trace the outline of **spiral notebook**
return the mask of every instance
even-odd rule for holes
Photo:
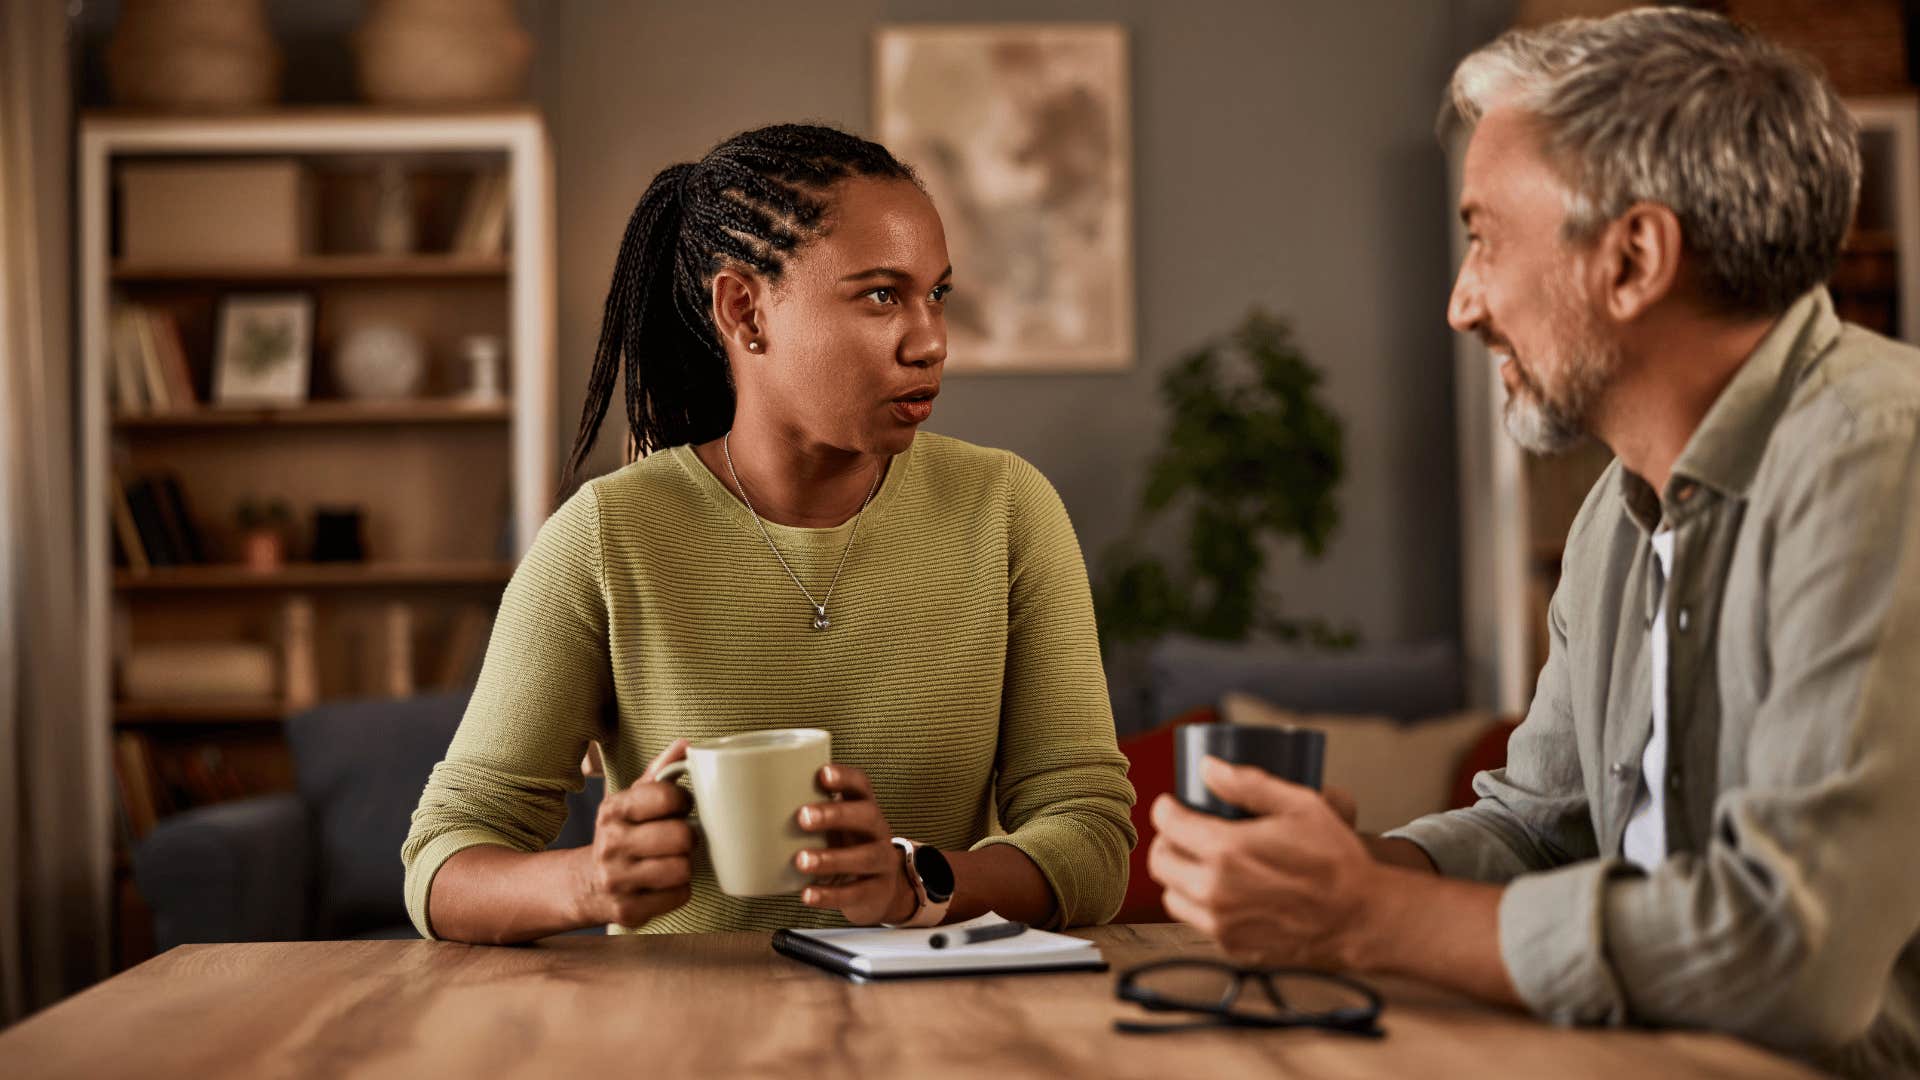
[[[987,975],[1065,971],[1104,971],[1108,967],[1094,942],[1031,928],[1010,938],[935,949],[929,943],[936,932],[947,935],[950,940],[968,930],[1006,923],[1000,916],[991,913],[972,920],[931,929],[848,928],[828,929],[785,929],[774,932],[772,944],[776,952],[858,981],[935,976]]]

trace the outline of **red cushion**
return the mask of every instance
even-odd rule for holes
[[[1146,923],[1171,921],[1162,904],[1162,887],[1149,876],[1147,869],[1148,850],[1155,834],[1150,819],[1151,806],[1159,794],[1172,792],[1174,777],[1174,729],[1185,724],[1217,722],[1219,716],[1213,707],[1203,705],[1156,729],[1119,741],[1119,747],[1130,761],[1129,776],[1137,798],[1130,817],[1139,837],[1129,859],[1129,880],[1122,906],[1112,921],[1119,923]]]
[[[1463,757],[1456,772],[1451,805],[1456,808],[1471,806],[1478,800],[1471,784],[1479,772],[1499,769],[1505,765],[1508,740],[1517,725],[1514,721],[1503,719],[1493,725],[1471,746]]]

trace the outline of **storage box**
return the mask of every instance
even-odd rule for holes
[[[311,186],[306,170],[293,158],[205,162],[146,162],[124,165],[119,171],[121,191],[121,258],[134,265],[291,262],[313,250],[314,213]]]

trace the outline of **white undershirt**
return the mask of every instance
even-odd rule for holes
[[[1653,730],[1643,753],[1639,794],[1623,837],[1623,856],[1650,873],[1666,858],[1664,793],[1668,743],[1667,693],[1669,666],[1669,643],[1667,625],[1667,582],[1670,578],[1674,546],[1673,531],[1665,530],[1652,535],[1651,542],[1659,563],[1659,573],[1655,583],[1656,609],[1651,630]]]

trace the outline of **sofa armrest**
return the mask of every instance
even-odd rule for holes
[[[309,935],[312,858],[307,812],[297,794],[283,793],[200,807],[165,819],[133,850],[134,882],[154,912],[156,946],[163,950],[183,943],[302,940]]]
[[[1346,651],[1313,649],[1259,640],[1229,643],[1171,635],[1155,644],[1147,658],[1152,724],[1158,727],[1197,707],[1217,707],[1227,694],[1242,691],[1278,707],[1306,713],[1381,715],[1404,721],[1444,714],[1458,707],[1462,693],[1458,648],[1446,640],[1364,647]]]

